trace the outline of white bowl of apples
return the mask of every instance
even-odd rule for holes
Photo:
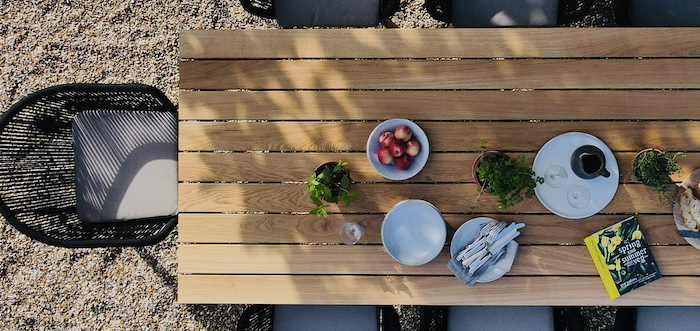
[[[424,131],[416,124],[410,120],[397,118],[388,120],[381,123],[373,130],[368,139],[367,146],[367,156],[373,168],[385,178],[393,180],[403,180],[411,178],[420,172],[427,162],[429,154],[429,144],[428,139]]]

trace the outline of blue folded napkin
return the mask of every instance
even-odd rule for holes
[[[448,269],[464,284],[468,286],[472,277],[468,273],[468,269],[463,267],[461,261],[458,261],[455,256],[452,256],[447,264]]]

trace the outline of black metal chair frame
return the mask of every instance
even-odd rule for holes
[[[559,0],[559,6],[557,20],[557,25],[563,25],[582,20],[589,12],[592,4],[592,0]],[[452,23],[452,0],[425,0],[425,7],[429,13],[434,19],[448,23]]]
[[[273,331],[274,309],[274,305],[252,305],[243,312],[238,322],[236,329],[238,331]],[[393,307],[389,306],[378,306],[378,321],[377,321],[380,331],[401,331],[399,317]]]
[[[241,4],[246,11],[257,16],[274,19],[276,17],[275,12],[274,0],[241,0]],[[380,19],[387,19],[393,15],[400,7],[400,0],[380,0]]]
[[[578,307],[553,307],[554,322],[554,331],[583,331],[585,328],[585,322]],[[448,307],[436,306],[425,306],[421,308],[419,330],[422,331],[448,331]]]
[[[84,110],[120,110],[177,112],[176,108],[164,94],[154,87],[138,84],[107,85],[103,84],[67,84],[44,89],[27,96],[15,104],[0,117],[0,212],[8,222],[18,230],[31,238],[51,245],[65,247],[104,247],[152,245],[165,239],[177,223],[177,216],[171,216],[107,223],[85,223],[78,218],[76,210],[74,155],[72,143],[72,124],[75,114]]]

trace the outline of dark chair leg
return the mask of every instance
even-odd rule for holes
[[[613,326],[613,331],[635,331],[636,329],[637,307],[619,307],[616,314],[614,328]]]
[[[554,330],[559,331],[583,331],[586,324],[584,320],[579,307],[553,307],[554,323]]]
[[[243,312],[238,322],[236,329],[238,331],[271,331],[274,314],[274,306],[270,305],[252,305]]]
[[[447,331],[448,313],[448,307],[437,307],[425,306],[421,308],[420,316],[420,320],[419,331]]]
[[[381,306],[377,308],[379,313],[378,315],[379,321],[380,331],[401,331],[400,320],[398,314],[395,309],[391,306]]]

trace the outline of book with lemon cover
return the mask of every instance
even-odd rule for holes
[[[651,252],[635,216],[633,216],[586,237],[584,240],[606,290],[612,300],[619,296],[657,279],[661,278],[661,274]]]

